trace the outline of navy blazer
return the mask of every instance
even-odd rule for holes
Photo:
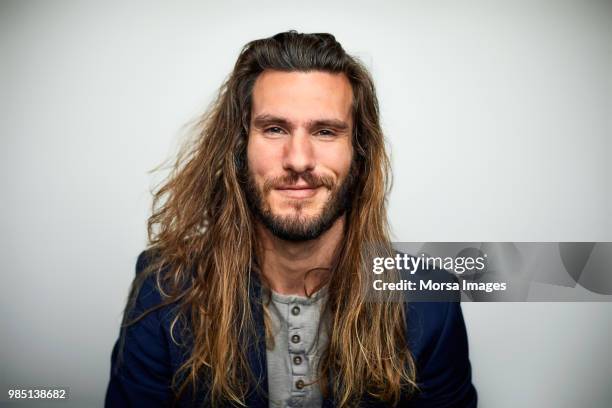
[[[421,391],[411,398],[403,397],[399,407],[477,407],[477,393],[472,383],[466,329],[459,301],[438,302],[407,302],[407,339],[417,366],[417,381]],[[148,315],[137,323],[127,328],[121,365],[118,358],[119,340],[115,343],[111,358],[111,373],[105,400],[105,407],[160,407],[171,406],[172,398],[170,383],[172,376],[186,358],[186,350],[179,348],[170,337],[171,307],[164,307]],[[246,397],[247,407],[268,408],[268,398],[262,390],[268,391],[265,340],[254,340],[248,351],[249,362],[254,374],[260,381],[261,389],[251,388]],[[147,278],[140,292],[134,312],[138,313],[160,303],[161,299],[153,278]],[[261,335],[256,337],[264,339],[263,309],[260,301],[261,289],[258,279],[252,279],[253,283],[250,289],[255,327]],[[382,407],[387,405],[366,396],[362,401],[362,407]],[[137,274],[147,265],[147,256],[145,251],[139,255],[136,267]],[[189,407],[195,405],[192,399],[184,397],[177,406]],[[323,400],[323,407],[334,407],[333,396]],[[196,397],[201,407],[205,392],[200,391]]]

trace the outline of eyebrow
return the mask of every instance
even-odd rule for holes
[[[253,121],[254,126],[260,128],[271,125],[279,125],[292,130],[295,126],[288,119],[281,117],[267,114],[263,114],[255,117]],[[316,120],[307,121],[306,126],[310,128],[316,128],[327,127],[342,131],[349,129],[349,124],[341,120],[335,119],[320,119]]]

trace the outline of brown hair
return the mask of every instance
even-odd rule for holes
[[[353,146],[357,164],[357,173],[352,200],[346,214],[345,238],[341,243],[331,271],[325,313],[329,318],[329,342],[320,359],[319,372],[322,392],[327,396],[329,380],[337,404],[343,406],[354,405],[365,393],[396,405],[402,392],[409,392],[415,388],[415,364],[406,343],[406,325],[403,304],[398,302],[367,301],[366,296],[372,274],[367,272],[366,246],[372,242],[390,250],[386,213],[386,196],[390,187],[389,164],[379,119],[379,109],[373,81],[366,68],[356,58],[349,56],[331,34],[305,34],[289,31],[248,43],[242,50],[232,72],[220,89],[215,101],[198,121],[195,140],[183,146],[168,177],[154,194],[152,214],[148,221],[149,244],[157,255],[147,269],[135,279],[125,313],[133,308],[142,282],[150,275],[155,275],[158,288],[165,300],[159,307],[175,303],[176,311],[171,331],[183,326],[183,336],[189,336],[192,350],[174,377],[172,386],[179,398],[190,386],[194,388],[203,380],[209,388],[210,405],[227,401],[243,406],[250,370],[243,340],[256,336],[249,296],[249,281],[256,272],[257,245],[253,217],[249,209],[240,179],[245,165],[251,106],[251,94],[255,80],[263,70],[306,71],[315,70],[345,74],[352,86],[354,127]],[[125,317],[124,327],[139,321]]]

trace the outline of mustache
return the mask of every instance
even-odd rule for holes
[[[285,187],[295,185],[301,179],[307,184],[307,188],[313,188],[324,187],[331,191],[335,185],[333,178],[330,176],[314,174],[310,172],[297,173],[293,172],[282,176],[266,179],[263,186],[263,191],[265,195],[272,189]]]

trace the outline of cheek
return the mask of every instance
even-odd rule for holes
[[[353,152],[352,145],[343,143],[339,143],[332,146],[323,146],[318,153],[320,163],[337,175],[341,179],[345,177],[349,172],[352,160]]]
[[[247,146],[247,160],[250,171],[257,179],[261,178],[271,171],[274,164],[277,160],[275,158],[273,149],[270,149],[270,146],[257,137],[250,137]]]

